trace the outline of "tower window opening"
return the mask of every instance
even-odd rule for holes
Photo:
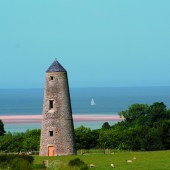
[[[50,76],[50,80],[54,80],[54,76]]]
[[[54,105],[54,100],[49,100],[49,109],[53,109]]]
[[[49,136],[53,136],[53,131],[49,131]]]

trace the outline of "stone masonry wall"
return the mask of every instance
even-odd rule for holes
[[[76,154],[75,144],[74,127],[73,123],[71,106],[69,90],[68,84],[67,73],[65,72],[54,72],[52,73],[47,73],[46,76],[46,81],[44,95],[43,115],[42,122],[41,136],[40,149],[40,155],[43,156],[48,156],[48,146],[54,146],[54,155],[67,155]],[[49,104],[49,100],[53,100],[53,107],[51,110]],[[53,136],[50,136],[49,131],[53,131]],[[53,80],[51,80],[51,76],[53,76]]]

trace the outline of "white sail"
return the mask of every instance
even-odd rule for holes
[[[91,106],[93,106],[97,104],[95,103],[93,97],[91,101]]]

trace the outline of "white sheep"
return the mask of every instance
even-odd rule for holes
[[[89,168],[95,168],[95,165],[93,164],[88,165],[91,167]]]
[[[133,157],[134,160],[136,160],[136,157]]]
[[[126,160],[127,163],[132,163],[134,161],[130,160]]]
[[[113,169],[115,166],[113,163],[109,165],[112,167]]]

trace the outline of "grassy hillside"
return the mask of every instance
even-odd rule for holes
[[[91,154],[72,156],[67,156],[47,157],[43,157],[35,156],[35,159],[34,164],[38,164],[42,163],[43,160],[49,160],[50,163],[54,163],[58,161],[62,162],[63,163],[68,163],[69,161],[70,160],[78,157],[79,158],[89,165],[90,164],[95,164],[96,166],[95,170],[110,170],[112,169],[110,165],[112,163],[114,163],[117,170],[166,170],[170,170],[170,151],[155,151],[153,152],[120,152],[109,154]],[[130,159],[134,161],[131,163],[126,163],[125,159],[126,160]],[[133,160],[133,157],[136,157],[136,160]]]

